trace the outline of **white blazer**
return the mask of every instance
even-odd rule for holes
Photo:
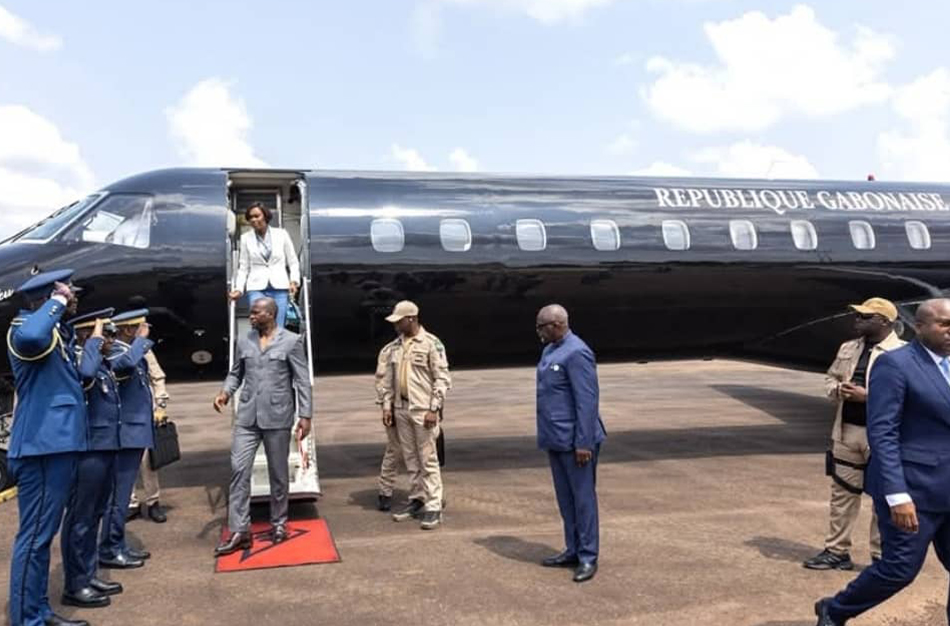
[[[272,250],[269,259],[265,261],[262,250],[253,229],[247,231],[240,237],[240,256],[234,289],[243,292],[250,290],[263,290],[270,286],[275,289],[289,289],[290,282],[300,283],[300,275],[299,264],[292,240],[287,232],[281,228],[270,226],[270,233]],[[287,267],[290,271],[288,276]]]

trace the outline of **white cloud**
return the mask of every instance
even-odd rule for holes
[[[95,184],[94,176],[82,157],[78,146],[64,139],[56,125],[26,107],[17,105],[0,105],[0,180],[0,212],[5,218],[0,224],[0,238],[7,236],[44,217],[56,209],[69,203],[94,190]]]
[[[429,0],[449,5],[468,6],[483,6],[506,12],[521,13],[545,24],[552,24],[578,18],[591,9],[613,3],[616,0]]]
[[[759,11],[748,12],[737,19],[705,24],[704,29],[718,61],[717,65],[703,65],[672,60],[659,56],[649,59],[645,67],[658,78],[641,93],[656,115],[690,131],[705,133],[724,130],[761,130],[790,114],[820,116],[836,114],[869,104],[886,101],[892,90],[880,76],[885,64],[895,56],[896,46],[891,38],[859,26],[850,43],[842,43],[838,33],[819,23],[813,8],[798,4],[787,14],[771,19]]]
[[[681,167],[662,161],[655,161],[645,168],[641,168],[630,172],[629,175],[636,176],[673,177],[684,177],[693,175],[690,171]]]
[[[727,146],[704,148],[691,155],[691,161],[712,166],[716,176],[740,178],[806,179],[819,178],[818,170],[803,156],[793,154],[779,147],[758,144],[748,141],[743,141]]]
[[[479,167],[478,161],[462,148],[455,148],[448,157],[454,169],[460,172],[474,172],[478,171]]]
[[[14,44],[41,52],[55,51],[61,48],[63,42],[58,36],[39,33],[36,28],[26,21],[0,6],[0,37]]]
[[[878,153],[883,167],[882,176],[889,178],[928,181],[946,181],[950,175],[950,69],[941,68],[897,90],[893,103],[894,111],[907,123],[905,128],[886,131],[878,135]]]
[[[265,167],[266,163],[255,154],[247,139],[247,134],[254,124],[242,99],[231,94],[230,84],[218,78],[209,78],[197,84],[177,103],[165,109],[170,134],[177,145],[180,155],[187,164],[196,166]]]
[[[397,161],[405,171],[435,171],[435,168],[427,164],[418,151],[412,148],[404,148],[395,143],[391,145],[391,157]]]
[[[616,156],[622,156],[632,154],[638,146],[638,142],[634,136],[630,133],[623,133],[613,140],[607,147],[607,152]]]

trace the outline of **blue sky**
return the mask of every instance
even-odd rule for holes
[[[847,0],[805,2],[722,0],[386,0],[338,2],[240,1],[165,2],[0,0],[0,184],[1,236],[102,185],[132,173],[173,165],[469,170],[566,174],[669,174],[790,178],[807,177],[859,179],[873,171],[881,180],[950,180],[950,61],[945,30],[950,20],[950,2]]]

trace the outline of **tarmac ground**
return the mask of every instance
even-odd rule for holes
[[[827,525],[829,482],[823,474],[823,455],[832,422],[832,405],[821,396],[821,376],[736,361],[600,365],[601,409],[608,432],[598,469],[601,534],[600,572],[591,583],[572,584],[569,570],[541,568],[538,561],[562,548],[562,532],[546,456],[535,447],[533,368],[458,371],[444,412],[448,462],[443,472],[448,506],[441,528],[423,533],[415,522],[397,523],[375,509],[376,476],[385,440],[369,376],[322,377],[317,380],[314,403],[322,497],[318,504],[294,503],[292,517],[322,515],[328,522],[343,560],[339,563],[215,575],[212,552],[224,520],[229,469],[229,420],[211,409],[218,383],[170,384],[170,416],[178,424],[184,460],[161,471],[163,502],[168,508],[169,523],[160,525],[141,519],[128,523],[130,544],[147,547],[154,556],[142,570],[101,572],[126,586],[108,609],[82,610],[59,606],[63,571],[56,541],[49,594],[56,611],[101,626],[223,624],[239,626],[334,624],[344,626],[391,624],[526,626],[547,624],[812,626],[814,601],[845,586],[857,572],[815,572],[802,568],[801,561],[819,552]],[[946,624],[947,576],[932,552],[918,580],[893,599],[849,624],[857,626],[925,626]],[[0,504],[0,592],[5,616],[11,543],[17,526],[16,500]],[[859,568],[868,563],[870,500],[866,498],[851,552]]]

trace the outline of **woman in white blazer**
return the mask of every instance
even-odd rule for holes
[[[252,228],[241,236],[238,269],[233,290],[228,295],[234,301],[247,291],[249,304],[262,297],[272,297],[277,303],[278,309],[277,326],[284,327],[289,298],[295,297],[300,281],[299,264],[292,240],[287,232],[281,228],[269,226],[273,214],[261,203],[254,203],[245,211],[245,218]]]

